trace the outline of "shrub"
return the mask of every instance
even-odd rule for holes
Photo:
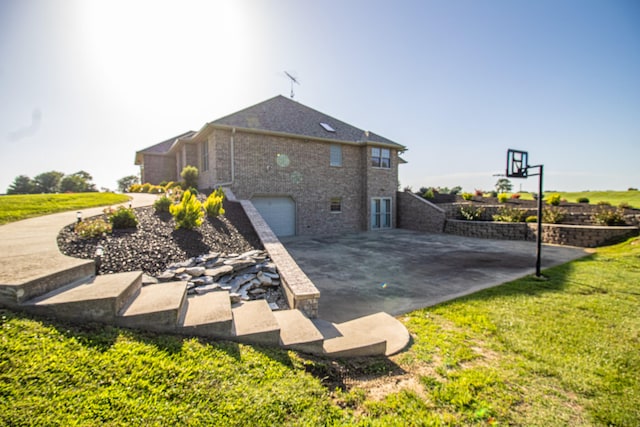
[[[633,187],[629,187],[628,190],[629,191],[638,191],[638,188]]]
[[[138,193],[141,192],[142,185],[135,183],[137,184],[133,184],[128,188],[128,192],[134,193]]]
[[[145,193],[149,193],[152,187],[153,186],[149,183],[145,183],[141,185],[140,192]]]
[[[599,201],[597,204],[597,205],[602,206],[611,206],[611,203],[608,201]]]
[[[473,194],[465,192],[461,194],[461,196],[462,198],[467,201],[472,200],[473,196]]]
[[[115,211],[111,208],[105,209],[105,213],[106,213],[109,221],[112,225],[113,229],[119,229],[136,228],[138,223],[137,219],[133,210],[133,209],[120,206]]]
[[[620,225],[626,225],[626,222],[624,218],[624,211],[621,209],[614,210],[603,206],[597,210],[592,217],[593,222],[599,225],[613,226]]]
[[[225,211],[223,207],[224,191],[220,187],[211,193],[207,199],[204,204],[204,208],[207,214],[210,218],[214,218],[221,215],[225,215]]]
[[[554,206],[558,206],[559,205],[561,201],[561,197],[560,194],[556,193],[552,194],[548,197],[547,202],[550,205]]]
[[[475,189],[474,192],[475,196],[482,197],[483,197],[484,193],[481,189]]]
[[[429,189],[423,193],[422,197],[426,199],[434,199],[435,197],[435,195],[433,189],[429,188],[431,189]]]
[[[154,202],[154,208],[156,213],[160,213],[169,212],[169,209],[172,204],[172,200],[168,197],[165,195],[163,195]]]
[[[513,199],[520,199],[521,195],[517,193],[515,193],[510,196],[512,200]]]
[[[97,218],[95,219],[87,220],[76,223],[74,230],[81,238],[85,239],[103,236],[112,232],[112,225],[103,218]]]
[[[498,196],[498,192],[494,190],[490,192],[490,195],[492,198],[496,198]]]
[[[180,175],[185,183],[185,187],[188,188],[197,187],[199,173],[197,168],[193,166],[185,166],[182,170]]]
[[[627,202],[621,202],[618,206],[618,208],[623,209],[631,209],[631,205]]]
[[[505,203],[507,200],[508,199],[508,195],[505,193],[499,193],[497,196],[499,204],[500,203]]]
[[[460,215],[466,220],[471,221],[478,220],[481,216],[484,211],[483,207],[476,207],[472,205],[461,205],[460,208]]]
[[[577,200],[578,203],[584,203],[588,204],[590,202],[589,198],[585,197],[579,197]]]
[[[201,225],[202,223],[204,214],[202,210],[202,204],[197,200],[196,196],[187,190],[184,194],[180,203],[171,205],[169,209],[176,222],[176,228],[192,229]]]
[[[512,208],[505,206],[500,209],[497,214],[493,215],[493,220],[500,222],[523,222],[525,214],[525,211],[517,208]]]
[[[546,223],[555,224],[561,222],[564,218],[564,211],[561,209],[553,206],[548,208],[544,208],[542,214],[542,222]]]
[[[525,220],[525,222],[530,223],[537,223],[537,216],[533,215],[534,216],[527,216]]]

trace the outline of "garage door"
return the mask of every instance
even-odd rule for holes
[[[255,197],[250,200],[277,236],[291,236],[295,235],[295,202],[289,197]]]

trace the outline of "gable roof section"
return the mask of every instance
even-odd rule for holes
[[[136,152],[135,165],[141,164],[142,161],[141,156],[145,154],[151,154],[162,155],[167,154],[180,138],[187,138],[193,136],[196,132],[192,131],[188,131],[184,133],[173,137],[149,147],[142,150]]]
[[[208,123],[208,125],[229,127],[262,131],[306,137],[355,143],[380,143],[385,145],[394,146],[401,150],[406,149],[402,145],[374,133],[362,130],[297,102],[283,96],[279,95],[268,100]]]

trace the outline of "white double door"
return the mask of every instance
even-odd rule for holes
[[[378,229],[391,228],[392,220],[392,213],[391,198],[371,198],[371,229]]]

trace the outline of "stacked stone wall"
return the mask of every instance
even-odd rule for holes
[[[412,230],[424,232],[433,232],[440,233],[444,230],[446,214],[442,209],[430,202],[410,192],[398,192],[397,197],[397,209],[396,213],[397,221],[397,227]]]

